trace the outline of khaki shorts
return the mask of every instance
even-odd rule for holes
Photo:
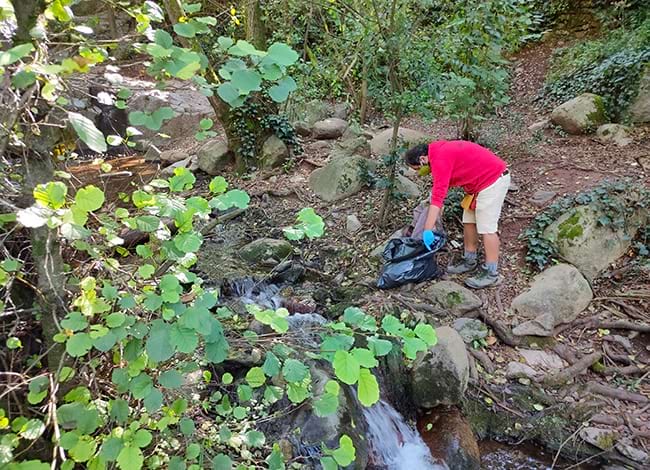
[[[511,178],[510,173],[501,177],[493,184],[478,193],[475,210],[464,210],[462,219],[463,223],[473,223],[477,225],[477,230],[479,234],[487,234],[496,233],[498,229],[498,224],[504,200],[510,185]]]

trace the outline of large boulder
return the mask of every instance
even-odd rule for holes
[[[337,118],[328,118],[317,122],[313,125],[312,134],[313,138],[322,140],[329,139],[336,139],[342,136],[349,124],[345,120]]]
[[[220,140],[211,140],[204,144],[197,152],[198,160],[198,167],[209,175],[214,176],[221,174],[233,161],[233,153],[229,150],[227,142]]]
[[[353,156],[346,159],[337,159],[333,160],[324,167],[314,170],[309,177],[309,185],[311,190],[320,198],[329,202],[343,199],[352,195],[360,191],[365,184],[362,177],[363,167],[374,168],[377,163],[359,156]]]
[[[285,142],[276,136],[272,135],[266,139],[262,146],[261,167],[267,169],[275,168],[284,164],[289,155],[289,150]]]
[[[442,406],[425,414],[418,420],[417,427],[423,440],[429,448],[433,458],[443,462],[448,469],[471,470],[480,470],[481,466],[480,452],[476,438],[469,423],[457,407],[450,407]]]
[[[617,228],[611,224],[603,225],[599,222],[607,215],[592,206],[586,205],[577,207],[561,216],[544,231],[544,237],[552,241],[563,258],[574,265],[591,281],[595,278],[628,250],[639,228],[647,222],[647,213],[640,211],[633,215],[626,218],[625,226]]]
[[[269,261],[277,263],[289,257],[293,251],[291,244],[285,240],[281,240],[268,238],[260,238],[246,245],[240,249],[239,253],[242,258],[250,263],[257,264],[263,264]]]
[[[528,290],[519,295],[512,301],[511,308],[519,318],[529,320],[522,323],[513,329],[513,334],[520,335],[551,336],[556,325],[573,321],[591,302],[593,295],[589,284],[582,274],[574,266],[567,264],[558,264],[546,270],[537,276]]]
[[[374,155],[388,155],[390,151],[393,129],[385,129],[374,136],[370,142],[371,150]],[[400,127],[398,131],[398,139],[409,146],[423,143],[427,143],[432,139],[422,132],[403,127]]]
[[[348,158],[354,155],[365,157],[370,157],[370,145],[367,139],[360,136],[356,137],[344,138],[340,141],[334,144],[330,153],[329,154],[329,159],[332,160],[339,158]]]
[[[316,122],[320,121],[332,116],[333,110],[332,105],[327,102],[315,99],[310,101],[296,105],[291,111],[292,115],[295,116],[295,121],[300,122],[310,130]]]
[[[438,341],[436,345],[419,354],[413,365],[411,376],[413,403],[422,408],[433,408],[442,404],[449,405],[458,404],[462,399],[466,390],[469,377],[469,363],[463,339],[454,329],[446,326],[436,329]]]
[[[603,99],[599,96],[591,93],[585,93],[562,104],[554,109],[550,117],[552,123],[559,126],[565,131],[570,134],[583,134],[595,131],[597,127],[607,122],[606,112]]]
[[[634,123],[646,123],[650,122],[650,66],[647,66],[644,71],[641,78],[637,95],[628,110],[629,116]]]
[[[178,162],[186,159],[190,156],[186,150],[182,149],[169,149],[161,152],[157,157],[163,162],[169,164]],[[155,146],[151,146],[150,148],[155,148]]]
[[[628,127],[620,124],[602,124],[596,131],[597,138],[603,143],[614,142],[617,146],[622,147],[626,146],[633,142],[633,140],[630,136],[630,132]]]
[[[478,296],[468,289],[452,281],[439,281],[430,285],[425,292],[425,297],[431,302],[452,313],[457,316],[461,316],[478,309],[482,306],[482,301]]]
[[[462,317],[455,320],[452,326],[460,335],[466,343],[471,343],[475,341],[483,339],[487,337],[489,332],[488,328],[481,320],[463,317]]]
[[[397,175],[395,182],[395,192],[405,197],[410,199],[415,198],[419,198],[421,194],[421,191],[417,184],[405,176],[403,175]]]

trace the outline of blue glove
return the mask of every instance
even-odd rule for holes
[[[427,249],[430,251],[432,250],[435,243],[439,238],[440,237],[432,232],[434,231],[429,230],[425,230],[423,233],[423,242]]]

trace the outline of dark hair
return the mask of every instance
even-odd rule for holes
[[[421,144],[411,148],[405,152],[404,156],[404,160],[407,165],[416,166],[421,166],[420,160],[420,156],[428,156],[428,144]]]

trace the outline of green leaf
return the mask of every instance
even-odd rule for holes
[[[405,356],[410,359],[414,359],[417,357],[417,353],[423,351],[427,350],[427,344],[422,340],[418,338],[403,338],[403,351]]]
[[[414,330],[415,334],[421,339],[429,346],[434,346],[437,342],[437,338],[436,333],[434,329],[431,325],[425,324],[418,324]]]
[[[24,43],[11,48],[6,51],[0,52],[0,67],[10,65],[18,61],[29,54],[34,50],[34,46],[30,43]]]
[[[170,49],[173,45],[173,39],[171,35],[162,29],[157,29],[154,34],[154,39],[155,43],[162,47],[166,49]]]
[[[368,346],[375,356],[378,357],[386,355],[392,350],[393,345],[390,341],[382,339],[375,337],[369,337],[368,340]]]
[[[68,118],[74,129],[81,140],[92,150],[99,153],[103,153],[107,151],[107,146],[103,133],[97,129],[92,121],[79,113],[72,112],[68,112]]]
[[[144,460],[142,452],[139,448],[126,445],[120,452],[117,458],[117,463],[118,467],[122,470],[141,470]]]
[[[119,423],[125,423],[128,418],[129,413],[129,409],[128,402],[122,399],[109,400],[110,417]]]
[[[232,106],[238,100],[240,96],[239,89],[234,86],[231,82],[225,82],[220,85],[217,89],[217,93],[220,98]]]
[[[161,408],[163,400],[163,396],[161,391],[157,389],[154,389],[144,398],[143,403],[146,409],[149,413],[153,413],[157,411]]]
[[[200,120],[199,125],[202,130],[207,130],[211,128],[212,128],[213,124],[214,124],[212,119],[208,118],[204,118]]]
[[[220,176],[217,176],[210,181],[209,185],[209,189],[211,193],[216,194],[220,194],[226,191],[228,184],[224,177]]]
[[[343,435],[339,440],[339,448],[332,452],[332,455],[336,461],[340,466],[345,467],[351,464],[356,458],[356,451],[353,443],[351,439],[347,435]]]
[[[226,50],[230,48],[232,46],[234,42],[232,38],[228,37],[220,36],[217,40],[219,46],[222,50]]]
[[[193,420],[188,418],[182,418],[180,421],[179,426],[182,433],[187,437],[189,437],[194,433],[195,429],[195,424]]]
[[[58,182],[49,182],[46,184],[41,184],[37,185],[33,192],[34,199],[41,205],[46,207],[50,207],[53,209],[58,209],[64,206],[67,193],[67,187],[64,183],[56,181]]]
[[[339,466],[336,461],[336,460],[332,457],[327,456],[325,457],[320,458],[320,463],[323,469],[324,470],[338,470]]]
[[[307,399],[310,395],[309,387],[308,384],[302,383],[292,382],[287,384],[287,396],[292,403],[301,403]]]
[[[308,367],[301,362],[295,359],[287,359],[285,362],[282,370],[284,378],[289,382],[302,382],[309,375],[309,371]]]
[[[69,449],[69,453],[72,458],[75,462],[86,462],[91,459],[95,452],[97,447],[97,443],[94,438],[90,436],[84,435],[85,436],[80,436],[76,443],[73,447]]]
[[[66,329],[73,331],[78,331],[86,329],[88,325],[86,318],[82,313],[73,311],[68,314],[66,318],[61,321],[61,326]]]
[[[373,353],[369,349],[361,348],[355,348],[350,352],[357,360],[361,366],[369,368],[377,367],[378,363]]]
[[[119,327],[123,325],[126,319],[126,315],[120,312],[116,312],[108,315],[105,319],[106,325],[110,328],[115,328]]]
[[[394,335],[400,335],[401,332],[404,326],[397,318],[391,315],[386,315],[382,320],[382,327],[386,333]]]
[[[41,420],[37,419],[31,419],[24,424],[20,429],[18,433],[22,438],[29,440],[36,440],[42,435],[45,430],[45,424]]]
[[[332,393],[328,392],[323,394],[320,398],[314,401],[313,405],[314,413],[319,417],[323,417],[328,416],[333,414],[337,411],[339,403],[338,392],[337,389],[336,393]]]
[[[236,44],[229,49],[228,52],[231,55],[243,57],[253,55],[264,55],[264,53],[256,49],[253,45],[248,42],[244,40],[238,40]]]
[[[266,378],[263,369],[260,367],[252,367],[246,375],[246,380],[249,385],[253,388],[258,388],[264,385],[266,381]]]
[[[152,439],[152,434],[147,430],[143,429],[139,429],[135,434],[133,438],[133,444],[140,448],[145,448],[151,443]]]
[[[134,378],[129,385],[129,388],[135,399],[140,399],[144,398],[150,394],[153,388],[153,383],[151,378],[146,373],[142,373]]]
[[[136,217],[135,222],[136,220],[136,225],[138,229],[144,232],[152,232],[156,231],[159,227],[161,223],[159,218],[155,216],[147,215],[143,215]]]
[[[110,437],[104,441],[100,450],[100,455],[105,459],[110,462],[115,461],[123,447],[123,443],[121,439],[114,437]]]
[[[172,357],[174,350],[170,338],[170,326],[161,320],[154,320],[146,344],[146,350],[150,359],[155,362],[162,362],[167,360]]]
[[[233,408],[233,415],[236,419],[241,420],[247,417],[247,412],[246,408],[240,406]]]
[[[210,207],[220,210],[224,210],[234,207],[243,209],[247,208],[250,201],[250,197],[246,192],[239,190],[231,190],[224,194],[216,196],[209,201]]]
[[[193,38],[196,34],[196,28],[190,23],[176,23],[173,28],[175,33],[182,37],[189,38]]]
[[[245,433],[245,440],[249,447],[254,448],[262,448],[265,443],[265,435],[261,432],[253,430]]]
[[[170,344],[177,349],[180,353],[190,354],[194,352],[198,346],[198,335],[193,329],[187,328],[175,324],[171,327],[170,334]]]
[[[276,63],[283,66],[289,66],[293,64],[298,60],[299,56],[297,52],[287,45],[282,43],[274,43],[268,48],[267,53],[267,57],[272,60]]]
[[[212,463],[212,470],[232,470],[232,461],[229,456],[223,454],[219,454],[213,458]]]
[[[159,287],[163,301],[170,303],[177,303],[180,299],[180,295],[182,291],[179,280],[174,275],[170,274],[166,274],[161,279]]]
[[[233,380],[233,375],[227,372],[222,375],[222,382],[226,385],[232,384]]]
[[[196,178],[189,169],[182,167],[174,169],[174,175],[169,180],[169,187],[172,192],[178,192],[186,190],[191,189],[196,180]]]
[[[87,354],[92,347],[92,340],[90,336],[86,333],[76,333],[66,341],[66,351],[70,356],[75,357],[79,357]]]
[[[243,70],[238,70],[232,73],[231,82],[239,91],[239,95],[247,95],[252,91],[256,91],[260,90],[262,78],[258,72],[247,69]]]
[[[193,253],[199,250],[202,243],[202,238],[199,234],[188,232],[177,235],[174,239],[174,243],[177,249],[178,249],[184,253]]]
[[[278,375],[280,371],[280,362],[275,354],[271,352],[267,352],[264,364],[263,364],[262,368],[265,374],[270,377],[274,377]]]
[[[353,355],[346,351],[339,350],[335,352],[333,363],[335,373],[338,379],[347,384],[351,385],[357,382],[359,378],[360,369],[360,365],[357,359]]]
[[[358,383],[358,398],[362,405],[369,407],[379,401],[379,387],[376,379],[369,369],[362,368],[360,371]]]
[[[180,388],[183,384],[183,375],[179,371],[175,370],[170,370],[164,372],[159,375],[158,380],[161,386],[168,389],[173,389]]]
[[[11,350],[18,349],[22,347],[22,343],[19,338],[15,337],[11,337],[6,340],[6,347]]]

